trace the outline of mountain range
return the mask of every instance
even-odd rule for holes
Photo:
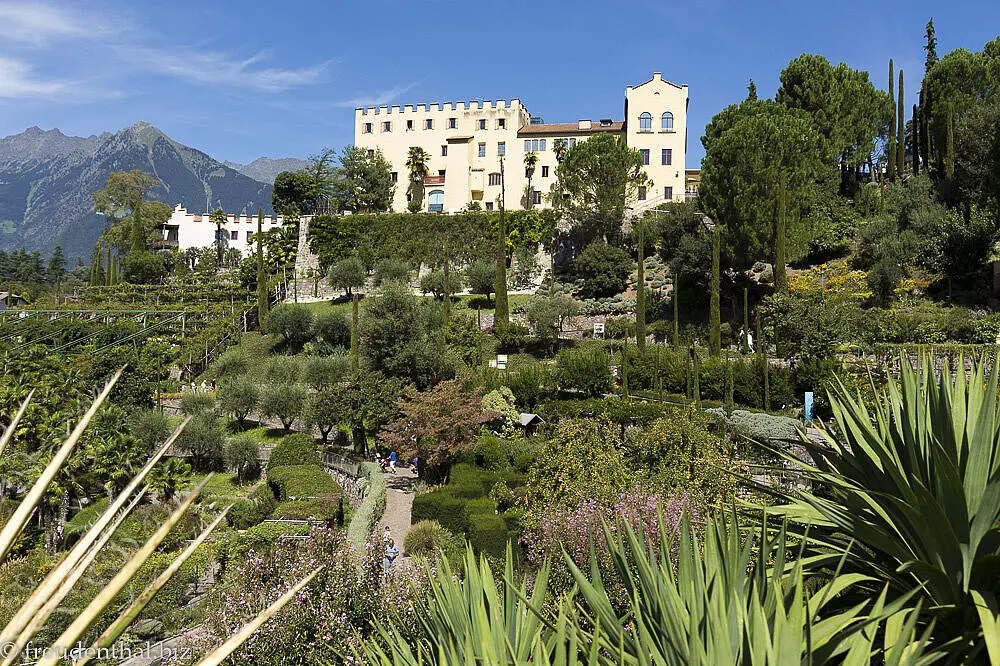
[[[155,176],[160,182],[147,197],[173,206],[180,203],[191,212],[204,213],[220,208],[229,213],[255,213],[258,207],[271,214],[271,193],[274,176],[282,170],[299,168],[305,163],[300,160],[272,160],[264,157],[246,165],[219,162],[203,152],[175,141],[149,123],[141,121],[120,131],[87,137],[68,136],[56,129],[46,131],[34,126],[21,133],[0,139],[0,250],[26,249],[47,254],[59,244],[68,257],[89,260],[92,249],[105,224],[104,218],[95,212],[92,193],[102,187],[112,171],[139,169]]]

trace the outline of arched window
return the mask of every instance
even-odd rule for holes
[[[443,212],[444,208],[444,191],[437,189],[429,192],[428,197],[428,212]]]
[[[673,123],[673,114],[670,112],[664,112],[661,119],[661,131],[673,131],[674,128]]]
[[[639,117],[639,132],[651,132],[651,114],[648,112],[643,112]]]

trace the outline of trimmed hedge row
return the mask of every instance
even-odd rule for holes
[[[347,530],[348,541],[360,552],[364,552],[367,539],[384,513],[387,499],[387,487],[385,478],[376,463],[366,462],[361,465],[361,474],[368,482],[368,488],[363,501],[355,512]]]
[[[282,502],[292,499],[310,499],[331,495],[342,496],[342,492],[339,486],[332,478],[320,465],[308,464],[270,468],[267,473],[268,481],[277,499]]]
[[[520,526],[517,520],[507,514],[499,515],[497,504],[487,496],[494,485],[501,482],[511,487],[521,487],[524,483],[523,475],[511,472],[495,472],[464,463],[451,467],[449,484],[431,492],[417,496],[414,500],[411,515],[413,523],[429,520],[435,521],[454,534],[465,534],[475,551],[501,557],[505,554],[508,539],[520,533]]]
[[[295,500],[283,502],[276,507],[273,513],[273,518],[280,520],[322,520],[332,524],[343,524],[343,505],[342,498],[335,495],[328,496],[306,500]]]
[[[263,484],[252,491],[247,499],[235,502],[227,515],[227,521],[231,527],[242,530],[250,528],[269,518],[278,504],[269,485]]]
[[[322,459],[320,452],[316,449],[315,442],[312,437],[303,433],[294,433],[283,437],[272,451],[267,464],[267,471],[279,467],[303,465],[322,465]]]

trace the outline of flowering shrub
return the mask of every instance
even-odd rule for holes
[[[352,547],[341,530],[315,529],[304,539],[278,541],[272,554],[250,553],[240,564],[229,571],[217,587],[201,628],[186,636],[186,645],[191,648],[191,660],[220,644],[294,583],[322,566],[323,570],[290,604],[249,638],[227,663],[250,666],[302,663],[340,663],[339,655],[368,630],[374,616],[391,618],[397,627],[415,627],[417,621],[413,608],[413,595],[418,595],[425,584],[426,569],[400,563],[390,580],[383,579],[381,539],[371,538],[361,552]],[[184,662],[175,660],[167,663],[176,666]]]
[[[538,566],[547,559],[552,565],[551,580],[555,588],[567,589],[572,586],[572,578],[563,558],[563,551],[583,570],[588,570],[590,553],[593,547],[597,563],[610,595],[616,602],[624,604],[623,592],[614,577],[614,569],[608,544],[602,536],[605,522],[613,532],[619,529],[616,521],[621,520],[635,531],[655,540],[659,538],[661,525],[667,534],[675,533],[679,528],[682,517],[686,512],[693,523],[700,520],[699,502],[685,490],[671,495],[649,491],[638,486],[622,493],[615,501],[602,501],[592,498],[579,503],[574,509],[556,503],[547,507],[539,523],[525,533],[528,560]]]
[[[868,284],[868,276],[865,271],[849,269],[846,261],[826,263],[819,267],[813,266],[808,272],[799,273],[788,282],[789,292],[793,294],[800,294],[823,291],[829,294],[842,295],[854,300],[863,301],[868,299],[871,295],[871,290]]]

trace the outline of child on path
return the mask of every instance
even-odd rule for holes
[[[388,541],[385,551],[385,558],[384,567],[385,575],[389,576],[394,566],[394,563],[398,555],[398,550],[395,546],[394,541],[391,537]]]

